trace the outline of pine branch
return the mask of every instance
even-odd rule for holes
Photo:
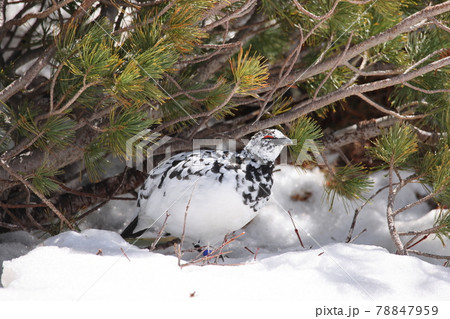
[[[330,11],[325,14],[321,16],[318,16],[310,12],[303,7],[297,0],[293,0],[295,5],[299,11],[311,18],[315,20],[324,20],[329,18],[330,17],[331,17],[340,1],[341,0],[335,0],[335,1]]]
[[[378,90],[403,83],[427,73],[441,68],[450,64],[450,57],[446,57],[429,64],[421,68],[406,74],[402,74],[394,77],[365,84],[356,85],[346,88],[337,90],[322,97],[317,98],[315,101],[308,100],[295,105],[292,110],[271,118],[257,122],[250,126],[243,127],[235,131],[233,135],[236,137],[241,137],[250,133],[281,124],[290,122],[301,116],[317,110],[340,100],[359,93],[363,93]]]
[[[29,175],[36,171],[45,161],[47,165],[53,168],[58,169],[78,161],[83,158],[83,154],[82,149],[93,141],[97,137],[98,133],[93,133],[91,129],[86,127],[78,130],[75,141],[63,149],[55,151],[49,153],[45,150],[35,149],[30,156],[23,160],[17,157],[10,160],[7,165],[12,171],[21,172],[25,175]],[[4,169],[0,169],[0,180],[10,181],[9,173]],[[14,183],[0,183],[0,193],[14,186]]]
[[[217,21],[211,23],[202,28],[206,31],[212,30],[218,26],[223,24],[233,19],[238,18],[248,13],[253,9],[257,2],[256,0],[247,0],[240,8],[232,13],[227,15],[221,19]]]
[[[443,3],[428,7],[408,17],[393,27],[360,43],[355,45],[348,50],[345,56],[338,55],[330,58],[319,64],[298,70],[287,78],[281,85],[284,86],[304,80],[325,72],[333,67],[339,59],[346,62],[368,50],[376,46],[387,42],[395,38],[401,34],[410,32],[419,26],[425,24],[426,20],[446,12],[450,11],[450,2],[448,1]],[[272,88],[273,83],[269,83],[269,87],[258,90],[257,94],[268,90]]]
[[[41,12],[33,13],[29,13],[22,17],[21,18],[9,20],[5,23],[0,25],[0,39],[2,39],[6,33],[8,31],[14,26],[18,26],[22,25],[31,19],[42,19],[47,17],[56,11],[60,9],[66,5],[74,1],[75,0],[65,0],[58,3],[54,1],[52,6]]]
[[[429,94],[446,93],[450,93],[450,89],[442,89],[428,90],[417,87],[407,82],[402,83],[402,84],[414,90],[424,93]]]
[[[378,110],[386,114],[388,114],[400,120],[413,120],[420,119],[425,117],[425,115],[402,115],[395,112],[377,103],[370,99],[366,96],[364,94],[358,93],[359,94],[355,94],[370,105],[374,107]]]
[[[45,66],[47,66],[50,60],[56,52],[56,48],[55,44],[48,46],[44,52],[22,76],[15,80],[1,91],[0,92],[0,102],[6,103],[12,96],[16,94],[20,91],[28,86],[31,82],[41,71]],[[85,14],[90,6],[96,1],[94,0],[85,0],[78,8],[77,10],[66,23],[62,26],[61,31],[59,36],[63,37],[68,28]]]
[[[48,207],[54,212],[56,216],[72,230],[74,230],[73,226],[59,210],[41,193],[30,183],[27,181],[21,176],[12,170],[6,163],[1,160],[0,161],[0,165],[8,174],[16,179],[38,196],[47,206]]]
[[[28,86],[31,82],[41,71],[48,64],[50,60],[53,56],[56,51],[55,45],[50,45],[45,51],[33,64],[25,73],[2,90],[0,92],[0,102],[6,103],[10,98]]]

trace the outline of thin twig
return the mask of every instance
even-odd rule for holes
[[[427,195],[414,202],[404,206],[403,207],[398,209],[393,212],[393,216],[395,216],[403,212],[430,199],[436,196],[445,190],[445,185],[438,190]]]
[[[245,232],[243,232],[238,235],[225,241],[218,247],[212,250],[208,255],[201,258],[197,258],[191,261],[180,266],[181,267],[183,267],[198,264],[207,261],[211,259],[217,258],[218,254],[217,251],[222,251],[224,247],[234,241],[238,238],[245,234]],[[226,254],[230,252],[221,252],[221,256]]]
[[[367,231],[367,228],[365,228],[353,238],[347,243],[351,243],[353,242],[358,238],[365,232]]]
[[[53,178],[51,178],[51,179],[67,192],[71,193],[75,195],[89,197],[97,198],[107,200],[136,200],[136,198],[132,197],[122,197],[108,196],[110,197],[100,196],[92,193],[88,193],[75,190],[68,187],[61,182]]]
[[[166,13],[176,2],[175,0],[171,0],[155,17],[150,18],[145,21],[138,23],[134,23],[129,26],[125,27],[124,27],[113,32],[112,35],[115,35],[120,34],[124,32],[130,31],[132,30],[152,23]]]
[[[306,15],[311,18],[315,20],[323,20],[329,18],[334,12],[340,0],[336,0],[334,3],[333,7],[330,10],[330,11],[325,14],[321,16],[318,16],[310,12],[303,7],[297,0],[293,0],[298,10]]]
[[[437,50],[429,54],[412,65],[406,69],[403,73],[404,74],[408,73],[415,68],[436,55],[446,52],[449,49],[443,48],[438,50]]]
[[[431,258],[438,259],[450,260],[450,255],[448,256],[443,255],[439,255],[428,253],[423,252],[421,251],[408,249],[407,252],[410,253],[417,255],[418,255]]]
[[[51,82],[50,91],[50,108],[49,113],[52,113],[54,108],[54,90],[56,83],[56,81],[65,64],[66,63],[60,63],[57,68]]]
[[[120,249],[122,253],[128,260],[129,261],[131,261],[129,257],[128,257],[126,253],[122,247],[120,247]]]
[[[195,183],[193,186],[193,189],[190,196],[190,197],[186,206],[184,217],[182,232],[180,239],[179,250],[179,254],[177,255],[178,259],[178,266],[182,267],[181,266],[181,258],[182,256],[181,249],[183,245],[185,237],[186,226],[188,213],[189,208],[190,204],[196,185]]]
[[[164,229],[165,229],[167,222],[168,218],[170,215],[166,210],[165,218],[161,227],[158,233],[156,238],[150,247],[149,251],[150,250],[151,251],[155,250],[156,246],[162,237]]]
[[[393,75],[397,75],[402,73],[402,71],[397,69],[383,70],[369,71],[365,71],[355,67],[351,64],[349,62],[345,62],[344,65],[357,74],[361,76],[369,77],[374,76],[378,77],[381,76]]]
[[[450,93],[450,89],[441,89],[429,90],[420,88],[411,84],[407,82],[402,83],[402,84],[412,89],[423,93],[430,94],[446,93]]]
[[[288,209],[287,213],[288,211],[289,216],[294,227],[294,230],[296,234],[302,248],[305,248],[300,236],[299,232],[297,228],[291,213]]]
[[[428,238],[430,234],[426,234],[428,235],[425,235],[419,240],[415,242],[414,241],[419,237],[414,236],[414,239],[412,239],[405,244],[406,249],[409,249],[417,245],[421,242],[427,239]]]
[[[341,58],[336,61],[336,62],[330,70],[325,77],[321,82],[316,90],[312,99],[314,101],[317,97],[319,92],[323,86],[329,78],[336,68],[342,61],[342,60],[346,54],[350,46],[353,35],[353,32],[351,32],[348,40],[343,52],[342,51]]]
[[[450,28],[445,25],[435,18],[433,17],[429,19],[438,27],[443,30],[447,32],[450,32]]]
[[[385,186],[379,189],[364,202],[359,208],[355,209],[354,215],[352,221],[348,234],[345,241],[347,243],[349,243],[355,239],[352,239],[353,232],[356,225],[357,218],[359,214],[366,205],[370,202],[379,194],[384,190],[390,186],[388,185]]]
[[[358,94],[354,94],[378,110],[386,114],[388,114],[397,118],[401,120],[413,120],[420,119],[425,117],[425,115],[402,115],[395,112],[379,104],[368,98],[368,97],[361,93],[356,93]]]
[[[208,122],[211,117],[218,111],[224,107],[230,102],[231,98],[235,95],[239,88],[239,82],[237,82],[234,87],[233,89],[221,104],[217,106],[213,109],[205,113],[207,113],[207,114],[203,120],[197,126],[192,132],[187,139],[190,140],[194,137],[198,130],[199,129]]]
[[[22,223],[7,207],[1,206],[5,211],[7,215],[9,215],[14,222],[16,226],[17,225],[22,229],[26,231],[29,231],[29,229],[24,225]]]
[[[231,20],[242,16],[250,12],[256,4],[257,0],[247,0],[242,6],[242,7],[235,11],[231,14],[227,15],[223,18],[205,26],[203,29],[204,31],[208,31],[214,28]]]

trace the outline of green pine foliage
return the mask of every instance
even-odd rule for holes
[[[331,208],[337,195],[349,201],[365,200],[365,195],[373,188],[373,182],[368,175],[365,167],[361,165],[347,165],[345,166],[336,168],[335,172],[331,172],[327,175],[326,188],[325,187],[327,201],[330,205]]]
[[[444,142],[442,142],[436,150],[428,151],[424,156],[417,159],[416,169],[419,176],[421,176],[421,180],[424,185],[429,185],[432,189],[431,191],[439,192],[435,199],[441,206],[450,207],[450,150],[449,145]]]
[[[289,133],[289,138],[296,141],[296,144],[289,147],[291,153],[291,157],[296,159],[297,162],[312,161],[316,159],[308,154],[311,147],[315,147],[317,149],[311,150],[320,152],[322,148],[320,140],[323,136],[323,132],[317,122],[313,119],[305,116],[300,118],[293,123]],[[321,154],[313,154],[317,156]]]
[[[234,81],[238,88],[237,92],[243,94],[252,94],[251,91],[265,86],[269,75],[268,72],[268,66],[265,62],[263,57],[259,55],[255,54],[250,56],[250,49],[244,53],[242,47],[236,59],[230,62],[231,66],[231,71],[233,75]]]
[[[44,163],[44,165],[37,169],[34,174],[30,177],[32,184],[36,189],[42,193],[47,196],[56,191],[60,189],[60,187],[52,178],[57,175],[60,175],[64,172],[61,170],[56,170],[49,167]]]
[[[29,108],[26,116],[19,113],[19,119],[17,122],[18,126],[22,129],[23,134],[31,140],[34,140],[33,145],[41,149],[47,149],[50,147],[56,147],[61,148],[69,144],[74,139],[74,130],[75,122],[66,116],[60,117],[50,117],[46,122],[39,126],[33,119],[33,116]]]
[[[98,142],[96,143],[92,143],[84,150],[83,159],[84,164],[88,178],[92,181],[99,181],[110,165],[106,158],[108,153],[106,148]]]
[[[434,223],[434,227],[438,227],[439,229],[436,233],[436,237],[439,238],[443,245],[444,247],[445,245],[444,239],[446,238],[450,238],[450,211],[448,210],[441,210],[439,214],[437,216]]]
[[[126,141],[150,126],[159,122],[150,118],[146,118],[146,113],[141,111],[140,112],[131,108],[110,112],[109,127],[105,129],[98,139],[98,143],[117,156],[126,157]]]
[[[372,156],[382,161],[388,165],[391,163],[397,167],[401,167],[408,164],[408,160],[412,154],[416,153],[418,149],[417,137],[410,126],[404,126],[397,124],[389,129],[387,133],[383,135],[375,141],[373,147],[369,147],[369,151]]]

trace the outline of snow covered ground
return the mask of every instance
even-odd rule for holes
[[[438,300],[441,315],[450,310],[450,268],[442,266],[443,262],[432,260],[425,261],[413,256],[398,256],[391,253],[394,249],[387,230],[385,215],[387,193],[383,192],[364,208],[359,217],[354,235],[367,228],[352,244],[343,244],[353,217],[353,208],[348,209],[342,201],[336,200],[331,212],[323,196],[323,175],[319,170],[299,171],[289,166],[282,166],[280,171],[276,172],[272,199],[259,215],[245,229],[246,234],[225,248],[232,251],[217,265],[179,267],[171,249],[154,253],[128,244],[117,233],[135,213],[134,204],[113,201],[81,224],[83,233],[66,232],[42,241],[22,232],[0,235],[0,261],[4,260],[1,278],[0,301],[75,301],[97,302],[93,306],[112,301],[127,304],[137,302],[141,305],[137,308],[120,307],[106,308],[114,314],[161,309],[170,317],[171,311],[179,311],[178,305],[198,310],[213,305],[219,306],[213,313],[228,314],[239,305],[251,315],[264,308],[264,314],[290,309],[304,314],[306,318],[313,317],[333,302],[344,304],[347,315],[353,303],[367,304],[373,312],[364,315],[375,315],[374,302],[379,302],[383,305],[407,301],[412,305],[429,305]],[[422,204],[399,216],[398,227],[400,231],[424,229],[432,225],[437,212]],[[420,185],[411,185],[400,193],[397,205],[402,206],[417,199],[424,191]],[[415,247],[419,250],[449,255],[450,250],[437,239],[430,238]],[[287,211],[291,212],[306,248],[301,248]],[[377,188],[386,184],[386,178],[381,172],[373,176]],[[187,261],[193,256],[186,254],[182,257]],[[257,252],[256,260],[250,251]]]

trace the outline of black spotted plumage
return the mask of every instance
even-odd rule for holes
[[[161,227],[165,214],[169,214],[165,230],[176,236],[181,236],[187,204],[190,203],[187,215],[185,237],[208,244],[222,240],[227,233],[239,229],[249,222],[268,201],[273,183],[272,175],[275,161],[284,146],[292,142],[277,130],[272,129],[260,132],[255,135],[241,152],[218,151],[204,150],[177,154],[154,168],[139,192],[138,204],[140,211],[135,221],[126,228],[122,235],[128,237],[138,234],[152,226]]]

